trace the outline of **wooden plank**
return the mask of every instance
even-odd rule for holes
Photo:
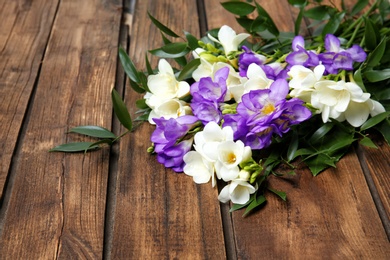
[[[235,17],[233,15],[223,8],[220,1],[205,0],[205,9],[207,20],[208,29],[218,28],[225,24],[233,28],[238,33],[244,32],[242,28],[236,21]],[[293,31],[295,25],[291,22],[295,10],[292,10],[288,4],[284,1],[273,1],[259,0],[255,2],[260,4],[267,12],[273,12],[272,18],[275,24],[280,31]],[[274,12],[279,10],[281,12]]]
[[[385,141],[382,137],[374,136],[374,140],[376,145],[377,145],[378,149],[365,147],[363,145],[361,148],[364,152],[364,158],[361,159],[366,161],[372,179],[379,196],[380,202],[383,206],[385,212],[383,217],[388,219],[386,225],[389,225],[390,213],[390,174],[389,176],[390,168],[390,147]],[[386,227],[390,229],[390,226]],[[390,232],[390,230],[387,231]]]
[[[74,259],[84,258],[95,259],[102,258],[106,193],[109,161],[109,149],[89,154],[74,154],[48,153],[48,150],[58,144],[83,139],[78,136],[65,134],[71,126],[91,124],[110,128],[111,124],[112,108],[110,92],[114,85],[118,50],[118,36],[121,14],[121,1],[86,1],[78,2],[63,0],[60,5],[43,64],[35,95],[18,151],[15,156],[15,162],[3,206],[0,245],[1,254],[11,259],[51,259],[55,258]]]
[[[167,170],[157,162],[155,157],[147,154],[146,150],[150,145],[150,136],[154,127],[144,123],[133,133],[121,141],[121,153],[118,167],[116,197],[115,216],[110,258],[117,259],[226,259],[219,206],[216,189],[212,189],[210,185],[196,185],[190,177]],[[151,23],[147,16],[147,11],[180,35],[184,29],[195,35],[199,34],[196,6],[196,2],[191,0],[171,1],[137,1],[134,16],[133,29],[131,33],[130,55],[138,68],[145,68],[144,57],[146,50],[161,46],[161,35]],[[132,114],[137,110],[134,105],[135,101],[142,97],[127,88],[126,93],[126,102],[130,107]],[[152,64],[156,65],[155,58]]]
[[[20,130],[27,107],[38,73],[56,11],[58,1],[39,0],[35,1],[14,1],[0,0],[0,15],[1,19],[0,36],[0,131],[0,197],[3,197],[3,191],[11,163],[11,159],[14,152]]]
[[[294,177],[271,179],[272,187],[288,192],[288,201],[284,202],[269,193],[267,205],[263,209],[244,219],[242,217],[242,211],[233,213],[234,231],[237,247],[237,254],[239,259],[253,259],[257,257],[266,258],[271,258],[287,257],[293,259],[321,259],[325,256],[330,259],[385,259],[390,253],[389,243],[369,191],[357,157],[352,151],[340,161],[336,170],[330,169],[313,178],[307,169],[300,169]]]
[[[357,157],[353,150],[339,162],[337,170],[330,169],[313,178],[307,169],[298,169],[298,175],[284,179],[271,178],[271,184],[274,188],[286,191],[288,195],[288,201],[284,202],[269,194],[267,206],[246,218],[242,218],[243,212],[236,212],[232,214],[232,220],[233,232],[224,235],[233,237],[235,249],[230,251],[236,254],[231,258],[246,259],[271,259],[275,258],[302,259],[320,259],[324,257],[332,259],[353,259],[357,258],[370,259],[385,259],[390,253],[390,249],[387,238],[373,201]],[[293,31],[293,24],[291,13],[287,8],[287,4],[281,1],[258,1],[263,6],[280,26],[281,30]],[[222,15],[218,16],[214,15],[214,10],[224,11],[213,1],[207,1],[205,4],[210,13],[208,14],[209,28],[218,27],[226,23],[231,23],[231,18],[227,19]],[[237,32],[243,32],[239,27],[233,26]],[[389,153],[384,150],[384,154]]]

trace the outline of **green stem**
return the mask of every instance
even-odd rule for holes
[[[363,20],[364,19],[360,19],[351,37],[346,46],[348,49],[351,46],[354,41],[355,38],[362,24]]]
[[[376,0],[374,4],[370,6],[369,10],[368,10],[361,16],[352,23],[340,36],[341,37],[346,37],[344,36],[350,32],[350,31],[354,29],[354,31],[347,45],[347,47],[351,47],[350,46],[353,42],[356,35],[361,26],[364,19],[379,5],[381,0]]]

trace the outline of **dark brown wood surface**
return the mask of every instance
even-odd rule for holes
[[[118,63],[118,47],[126,48],[138,68],[145,68],[145,51],[162,45],[161,35],[148,18],[147,11],[182,36],[184,29],[198,37],[207,30],[227,24],[240,31],[233,16],[229,14],[214,0],[170,0],[121,1],[117,0],[79,1],[64,0],[58,1],[14,1],[0,0],[0,119],[0,259],[289,259],[388,259],[390,255],[390,176],[390,147],[380,138],[374,139],[379,149],[366,148],[356,145],[339,163],[337,169],[330,169],[313,178],[306,168],[300,168],[297,175],[281,178],[273,178],[270,184],[288,193],[288,201],[284,202],[269,194],[266,207],[243,219],[241,211],[229,213],[229,205],[219,203],[217,199],[218,191],[209,184],[196,185],[190,177],[166,169],[146,152],[154,126],[143,124],[113,147],[86,154],[48,153],[49,149],[60,143],[85,140],[82,136],[66,134],[70,128],[79,125],[101,125],[119,134],[125,131],[112,116],[110,93],[114,87],[122,94],[133,117],[136,110],[134,102],[142,96],[131,90]],[[291,31],[297,11],[282,0],[273,1],[259,0],[260,4],[271,14],[280,30]],[[152,58],[152,65],[156,67],[157,59]]]

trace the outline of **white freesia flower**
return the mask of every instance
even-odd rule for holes
[[[319,109],[317,113],[321,113],[323,122],[327,122],[331,118],[341,121],[345,119],[354,126],[360,126],[367,119],[365,115],[368,115],[374,108],[362,104],[368,102],[370,95],[369,93],[363,93],[362,89],[355,83],[351,82],[323,80],[316,83],[314,87],[315,89],[311,97],[311,103],[314,107]]]
[[[256,187],[254,187],[246,181],[239,179],[237,179],[232,181],[222,189],[218,197],[219,200],[224,203],[228,202],[230,199],[233,203],[238,204],[245,204],[250,198],[250,194],[252,194],[256,191]]]
[[[152,110],[148,119],[149,123],[154,124],[153,119],[163,117],[166,119],[179,117],[179,116],[192,113],[190,107],[184,102],[177,99],[189,95],[190,87],[186,81],[177,81],[170,65],[165,59],[161,59],[158,65],[159,73],[155,75],[149,75],[147,84],[150,91],[146,93],[144,97],[146,103]]]
[[[181,116],[186,115],[192,114],[192,111],[189,105],[185,102],[181,100],[177,99],[172,99],[164,102],[154,107],[154,108],[150,113],[148,119],[149,123],[151,124],[155,124],[155,123],[152,118],[160,118],[162,117],[166,119],[175,118],[177,118]]]
[[[155,75],[149,75],[147,84],[150,91],[150,93],[145,94],[146,104],[153,109],[168,100],[176,98],[180,98],[185,96],[189,94],[190,87],[188,83],[184,81],[177,81],[173,72],[173,70],[169,63],[165,59],[161,59],[158,65],[159,73]]]
[[[210,150],[204,152],[210,157],[214,156],[216,160],[215,166],[216,172],[218,179],[222,179],[225,181],[230,181],[237,178],[239,176],[240,170],[238,166],[241,162],[251,159],[252,153],[250,146],[245,146],[242,141],[239,140],[235,142],[233,141],[228,141],[222,142],[216,147],[216,151],[213,151],[213,154],[209,154]]]
[[[317,66],[312,70],[301,65],[293,65],[288,73],[291,78],[289,82],[289,87],[293,89],[290,93],[291,96],[299,98],[306,102],[310,102],[311,94],[314,89],[315,83],[319,81],[322,77],[325,70],[325,68],[322,64]]]
[[[218,39],[216,39],[209,34],[208,37],[212,40],[219,43],[223,46],[226,55],[230,53],[232,51],[237,51],[239,44],[248,37],[250,36],[249,34],[245,33],[241,33],[237,35],[235,31],[230,27],[226,25],[223,25],[220,29],[218,33]]]
[[[214,172],[214,167],[213,163],[209,161],[196,151],[191,151],[186,154],[183,158],[185,165],[183,169],[184,173],[190,176],[192,176],[195,183],[200,184],[209,182],[210,178],[212,178],[212,186],[214,187],[216,183],[215,181]]]
[[[248,80],[243,84],[234,86],[234,87],[229,88],[234,98],[238,103],[241,102],[241,98],[244,94],[248,93],[252,90],[265,89],[269,88],[270,86],[274,81],[274,80],[269,79],[263,69],[258,65],[254,63],[253,63],[248,66],[247,75]]]
[[[363,123],[367,121],[369,115],[374,116],[379,114],[385,112],[385,108],[378,102],[374,100],[370,99],[366,100],[368,101],[362,103],[351,101],[347,109],[344,114],[345,118],[352,126],[357,127],[361,126]]]
[[[216,156],[217,152],[216,150],[218,145],[222,142],[227,141],[233,141],[233,131],[231,127],[227,127],[221,128],[217,123],[213,122],[209,122],[204,128],[204,130],[195,134],[194,139],[194,147],[196,151],[197,151],[204,157],[209,161],[215,163],[217,160]],[[212,155],[211,157],[207,155]]]
[[[184,157],[184,161],[186,164],[184,168],[184,173],[193,177],[196,183],[205,183],[212,179],[212,185],[215,186],[215,181],[214,172],[216,172],[218,179],[222,179],[225,181],[229,181],[238,178],[240,173],[239,164],[250,159],[252,155],[252,152],[250,146],[245,146],[242,141],[233,142],[233,130],[229,127],[221,128],[216,122],[210,122],[205,126],[204,130],[195,134],[194,139],[194,146],[196,151],[188,152]]]

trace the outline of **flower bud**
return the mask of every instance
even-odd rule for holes
[[[241,170],[239,173],[239,179],[243,180],[248,181],[251,176],[250,172],[249,172],[245,170]]]

